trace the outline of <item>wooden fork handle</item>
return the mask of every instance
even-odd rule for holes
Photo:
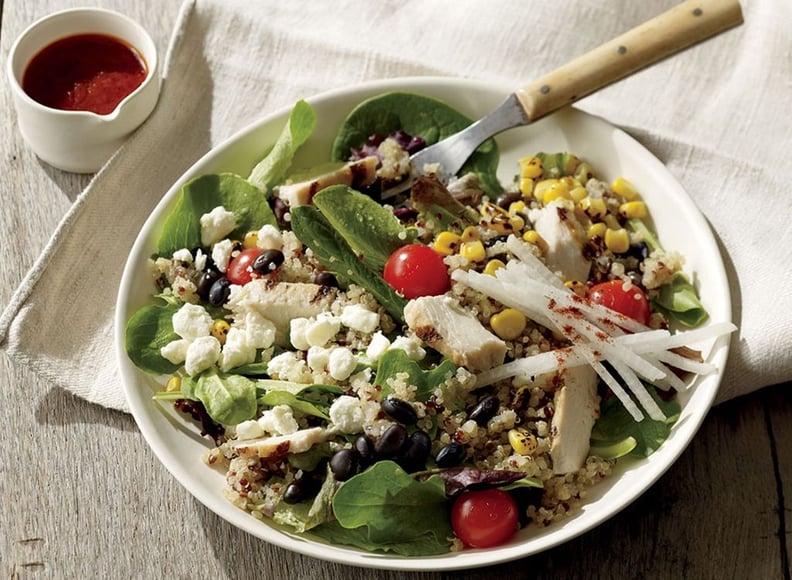
[[[740,3],[736,0],[685,0],[679,5],[590,51],[522,88],[515,93],[529,120],[533,121],[582,98],[630,74],[701,41],[742,23],[743,19]]]

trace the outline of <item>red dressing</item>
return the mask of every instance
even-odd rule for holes
[[[140,86],[146,78],[148,67],[142,55],[132,46],[117,37],[101,34],[80,34],[60,39],[43,48],[28,64],[23,77],[23,90],[33,99],[43,105],[54,109],[91,111],[101,115],[111,113],[123,99]]]

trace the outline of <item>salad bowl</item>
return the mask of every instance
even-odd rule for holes
[[[153,289],[146,260],[155,252],[157,236],[176,201],[182,184],[202,174],[228,172],[246,176],[276,140],[290,112],[290,107],[265,117],[241,131],[202,157],[171,187],[145,223],[133,247],[124,270],[117,301],[115,328],[116,347],[125,393],[134,418],[152,451],[178,482],[199,501],[230,524],[274,545],[324,560],[372,568],[410,570],[451,570],[477,567],[518,559],[556,546],[590,530],[622,510],[649,488],[677,459],[698,430],[716,395],[728,353],[728,335],[694,345],[718,371],[695,379],[691,387],[678,395],[682,413],[664,444],[648,458],[618,460],[613,474],[591,488],[581,508],[565,519],[545,527],[530,525],[520,530],[508,543],[491,549],[468,549],[436,556],[402,557],[330,544],[309,534],[297,535],[268,522],[261,522],[224,499],[225,474],[208,468],[200,459],[210,445],[194,428],[151,395],[160,388],[155,378],[139,370],[126,354],[124,329],[132,313],[150,301]],[[506,183],[514,174],[518,159],[539,151],[568,151],[588,161],[607,180],[624,174],[641,191],[653,217],[653,224],[666,249],[684,254],[686,270],[710,315],[707,324],[731,321],[731,306],[724,266],[713,233],[692,199],[658,159],[626,133],[599,118],[569,107],[526,127],[503,133],[497,139],[500,152],[499,176]],[[306,99],[316,111],[317,124],[313,133],[297,154],[293,166],[308,168],[327,161],[336,131],[351,110],[367,98],[390,91],[407,91],[441,99],[471,118],[478,118],[495,108],[513,88],[464,79],[422,77],[372,82],[323,94]]]

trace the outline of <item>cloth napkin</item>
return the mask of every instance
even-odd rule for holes
[[[603,42],[675,5],[673,0],[589,2],[437,0],[321,1],[188,0],[183,6],[164,64],[162,96],[151,118],[101,170],[77,200],[0,318],[0,341],[10,355],[36,370],[43,378],[95,403],[122,410],[127,409],[112,345],[113,310],[124,259],[144,221],[164,192],[203,153],[261,116],[319,92],[374,79],[423,75],[461,77],[495,81],[517,88]],[[662,160],[696,201],[717,235],[728,271],[738,333],[733,336],[732,349],[718,401],[792,379],[792,236],[788,224],[792,211],[788,182],[792,173],[790,108],[792,77],[792,38],[785,24],[792,21],[792,4],[785,0],[753,0],[742,4],[746,23],[581,101],[577,106],[625,129]],[[62,296],[81,296],[80,300],[64,301]]]

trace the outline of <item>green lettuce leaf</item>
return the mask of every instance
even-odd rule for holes
[[[425,371],[417,362],[413,360],[401,349],[388,349],[379,359],[375,383],[382,387],[382,396],[386,397],[393,392],[393,388],[388,384],[391,379],[395,379],[398,373],[408,373],[407,383],[416,387],[415,400],[425,402],[437,387],[455,373],[458,367],[452,361],[445,359],[436,367]]]

